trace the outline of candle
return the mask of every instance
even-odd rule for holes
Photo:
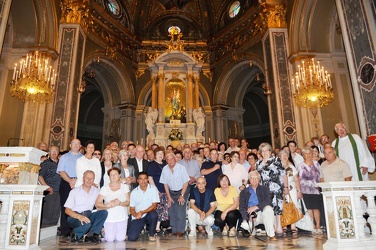
[[[208,139],[209,144],[211,140],[210,141],[210,136]]]
[[[17,64],[15,64],[13,75],[13,78],[11,79],[16,80],[15,78],[16,72]]]

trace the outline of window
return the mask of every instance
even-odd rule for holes
[[[108,0],[107,5],[109,10],[113,15],[118,16],[120,13],[120,7],[118,2],[116,1],[118,0]]]
[[[178,35],[181,31],[180,27],[176,26],[170,26],[168,29],[168,33],[170,34],[172,33],[174,35]]]
[[[240,9],[240,2],[238,1],[234,1],[231,5],[229,9],[229,17],[232,18],[233,18],[239,13]]]

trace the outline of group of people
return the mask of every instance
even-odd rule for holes
[[[42,224],[56,224],[59,218],[55,208],[60,205],[60,235],[69,236],[73,242],[80,241],[86,235],[85,241],[98,243],[100,234],[107,241],[137,240],[142,229],[147,225],[149,240],[154,241],[164,225],[175,237],[183,237],[189,228],[189,237],[213,235],[213,228],[225,236],[234,237],[240,228],[244,235],[256,234],[256,225],[263,224],[267,235],[271,241],[291,234],[293,238],[298,236],[297,226],[293,224],[289,227],[282,227],[280,217],[283,211],[284,195],[290,194],[292,200],[298,207],[298,200],[303,199],[315,226],[313,233],[319,235],[323,234],[322,227],[326,225],[322,215],[323,205],[318,183],[335,181],[368,180],[368,172],[374,172],[375,162],[364,141],[357,135],[348,133],[344,124],[338,123],[334,128],[339,137],[330,144],[329,137],[323,134],[320,138],[313,138],[300,150],[295,141],[290,141],[280,149],[274,148],[268,143],[261,143],[258,149],[248,149],[247,140],[243,139],[239,142],[234,138],[230,138],[227,145],[223,142],[197,143],[187,144],[174,148],[170,145],[164,148],[155,144],[149,145],[148,149],[128,141],[123,142],[120,147],[114,142],[107,146],[102,155],[100,151],[95,150],[94,141],[85,142],[83,155],[80,151],[81,145],[79,139],[73,139],[70,144],[70,151],[58,158],[58,147],[50,146],[48,158],[42,162],[39,180],[41,184],[49,186],[43,207]]]

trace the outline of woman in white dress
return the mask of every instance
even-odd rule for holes
[[[104,228],[105,232],[104,239],[109,242],[116,241],[124,241],[126,237],[127,228],[128,220],[128,207],[130,203],[130,196],[129,189],[128,185],[121,183],[120,179],[120,175],[121,171],[119,168],[111,168],[107,171],[110,178],[110,183],[106,186],[102,187],[96,201],[95,205],[98,210],[107,210],[108,214],[107,218],[104,224]]]
[[[222,165],[222,171],[225,176],[226,174],[231,183],[231,185],[235,187],[238,193],[239,194],[242,188],[246,183],[248,178],[248,174],[246,169],[243,165],[239,163],[239,154],[236,150],[230,153],[231,160],[230,164]]]
[[[286,171],[286,175],[288,178],[288,185],[289,193],[293,202],[294,202],[295,206],[298,206],[298,199],[302,199],[302,194],[300,191],[300,183],[297,170],[296,169],[293,164],[289,161],[289,152],[286,150],[281,150],[279,154],[279,158],[281,159],[282,164]],[[298,235],[295,223],[294,223],[289,226],[291,226],[292,236],[295,237]],[[287,226],[283,227],[283,235],[286,236],[287,234]],[[286,199],[289,200],[289,198],[287,195]]]

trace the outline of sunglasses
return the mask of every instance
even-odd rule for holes
[[[94,153],[94,155],[101,155],[101,153]]]

